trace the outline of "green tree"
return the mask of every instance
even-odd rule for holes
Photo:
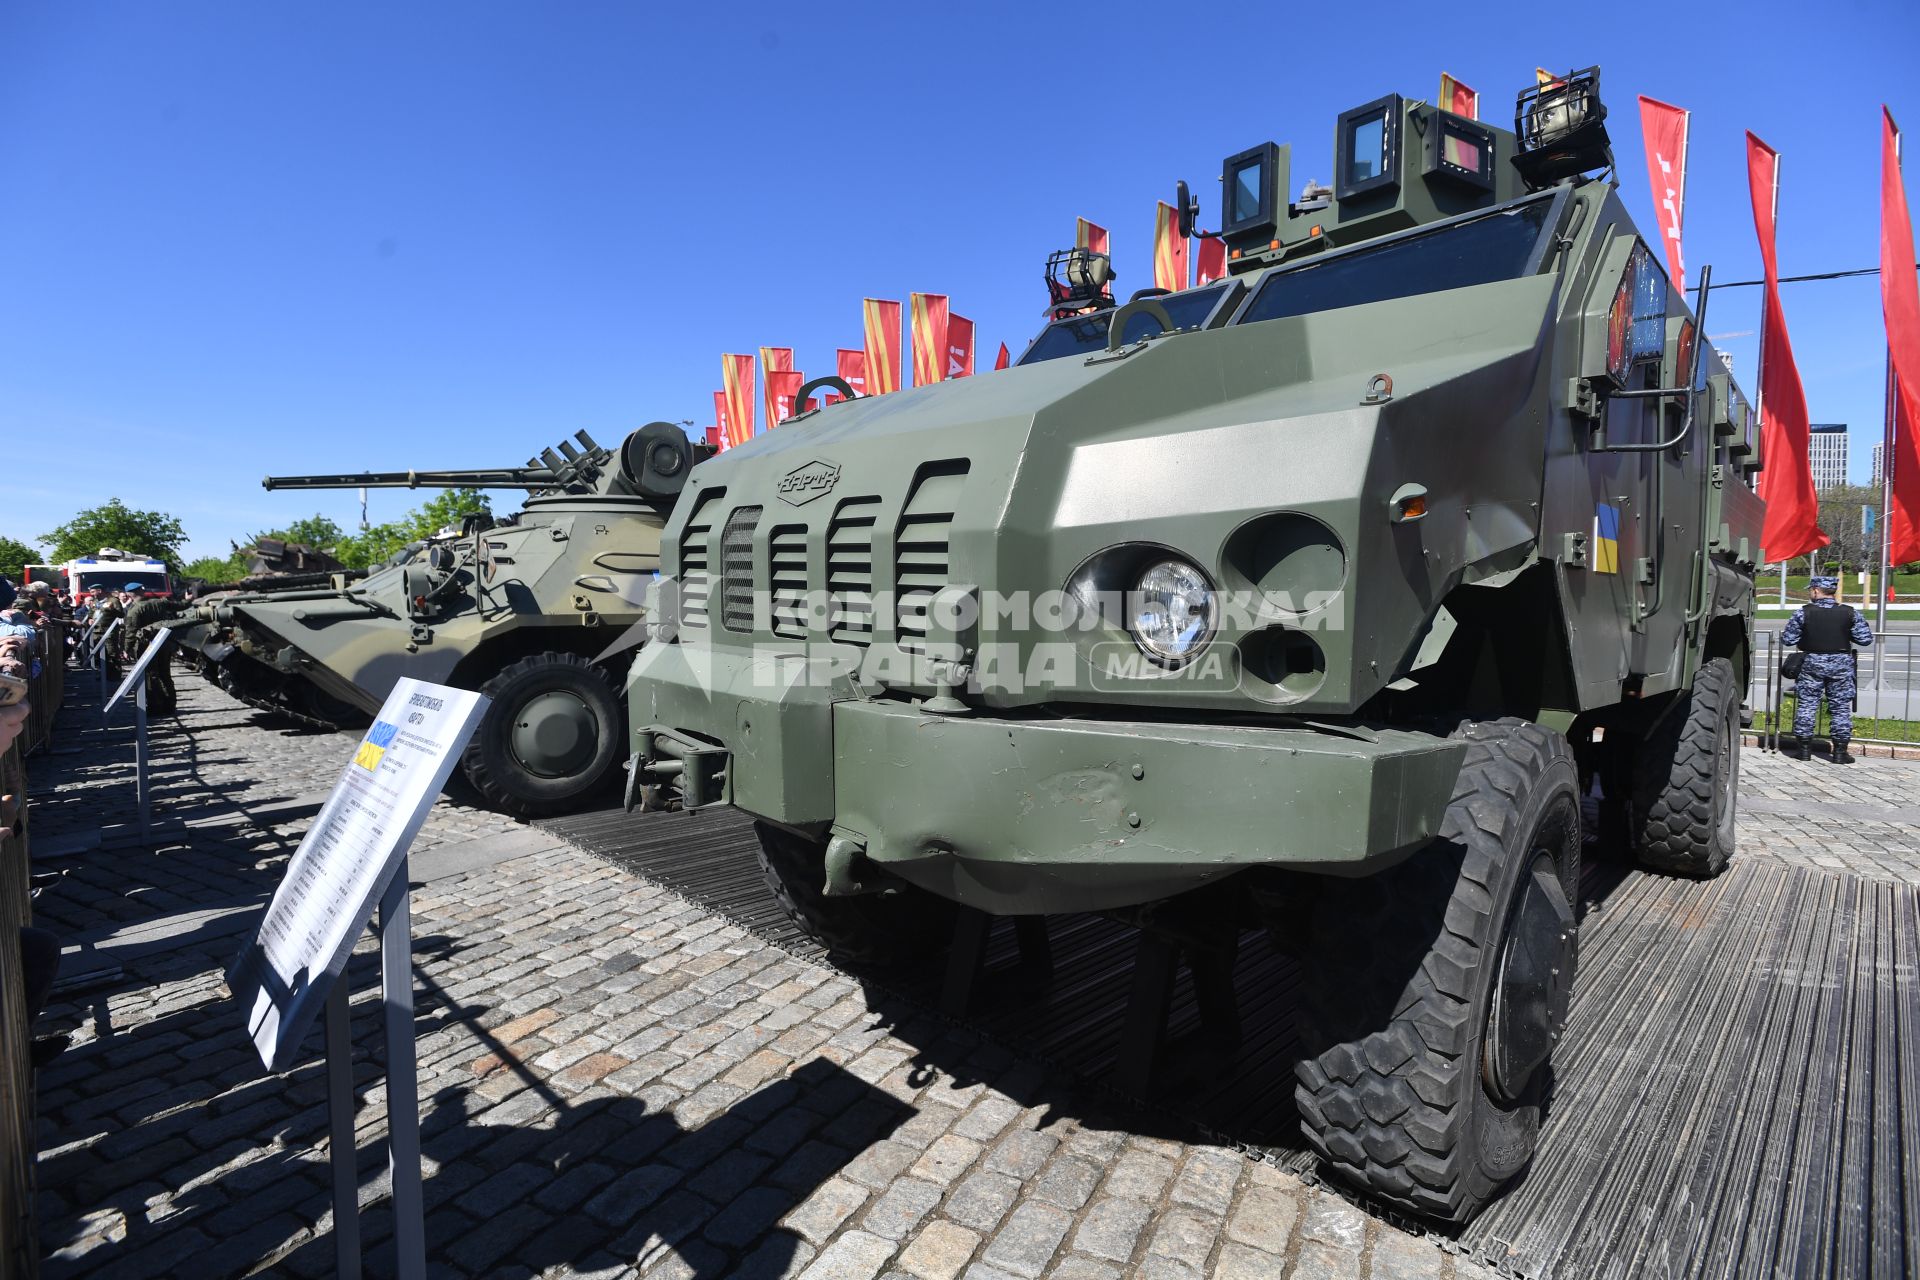
[[[350,568],[370,568],[384,561],[411,542],[426,539],[445,527],[458,527],[464,515],[490,512],[490,499],[478,489],[463,488],[446,490],[400,520],[374,526],[358,534],[341,537],[334,545],[333,555]]]
[[[344,531],[334,520],[317,513],[313,516],[297,520],[284,528],[255,534],[252,540],[256,542],[264,537],[301,544],[317,550],[325,550],[332,547],[342,539]]]
[[[182,577],[202,579],[210,583],[222,583],[234,581],[247,575],[248,567],[244,559],[236,553],[226,557],[201,557],[186,564],[181,571]]]
[[[1846,485],[1824,489],[1817,495],[1819,507],[1818,525],[1830,540],[1828,546],[1814,554],[1820,566],[1819,572],[1829,574],[1878,568],[1880,534],[1862,535],[1862,507],[1879,508],[1879,490],[1868,486]]]
[[[52,545],[49,552],[50,562],[57,563],[98,553],[102,548],[109,547],[159,560],[177,561],[180,546],[187,538],[180,520],[164,513],[129,508],[116,496],[103,505],[83,510],[67,522],[41,537]]]
[[[39,551],[32,546],[0,535],[0,574],[17,583],[21,580],[23,566],[32,563],[48,563],[41,559]]]

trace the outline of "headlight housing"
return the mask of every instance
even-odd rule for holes
[[[1135,642],[1148,657],[1165,666],[1179,666],[1193,659],[1208,643],[1216,627],[1216,600],[1214,587],[1202,570],[1184,559],[1166,558],[1154,561],[1142,571],[1129,595],[1127,626]]]

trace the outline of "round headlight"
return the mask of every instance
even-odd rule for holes
[[[1151,657],[1168,664],[1177,665],[1191,659],[1205,644],[1214,630],[1215,601],[1213,587],[1201,570],[1185,561],[1170,559],[1153,563],[1140,575],[1132,594],[1129,627],[1138,646]]]

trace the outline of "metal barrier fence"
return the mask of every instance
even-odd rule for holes
[[[34,1214],[35,1107],[29,1054],[31,1041],[19,953],[18,929],[31,922],[31,882],[24,816],[17,835],[13,828],[0,829],[0,947],[8,948],[10,961],[0,965],[0,1275],[30,1277],[37,1275],[39,1254]],[[30,716],[24,732],[0,758],[0,793],[16,796],[24,809],[27,786],[26,757],[48,743],[63,697],[66,666],[65,625],[54,621],[42,629],[37,646],[41,669],[30,692]]]
[[[1894,744],[1920,744],[1920,694],[1916,694],[1916,641],[1920,641],[1920,632],[1876,632],[1874,647],[1856,651],[1856,693],[1853,741]],[[1780,644],[1778,630],[1755,633],[1755,653],[1746,704],[1753,712],[1753,727],[1764,747],[1777,750],[1783,738],[1791,738],[1796,704],[1793,681],[1782,678],[1779,664],[1793,650]],[[1829,737],[1831,717],[1823,699],[1817,714],[1813,737]]]

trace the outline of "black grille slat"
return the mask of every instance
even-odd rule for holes
[[[964,460],[947,460],[922,466],[896,526],[893,571],[898,645],[908,652],[926,652],[927,611],[934,595],[951,581],[950,535],[961,488],[970,465]]]
[[[828,637],[839,642],[864,646],[871,644],[875,609],[873,597],[875,591],[873,539],[880,501],[876,495],[845,498],[836,509],[827,530],[827,588],[830,599]]]
[[[770,585],[772,628],[775,635],[791,639],[804,639],[806,635],[808,578],[807,565],[807,528],[801,525],[781,525],[772,530],[769,539]]]
[[[683,628],[704,629],[710,626],[709,603],[713,576],[709,550],[713,524],[712,510],[717,499],[724,495],[725,489],[713,489],[701,494],[696,507],[682,531],[679,544],[680,624]]]
[[[730,632],[749,633],[753,630],[753,603],[754,585],[753,562],[753,535],[763,509],[758,506],[736,508],[728,517],[721,539],[721,618],[723,627]]]

